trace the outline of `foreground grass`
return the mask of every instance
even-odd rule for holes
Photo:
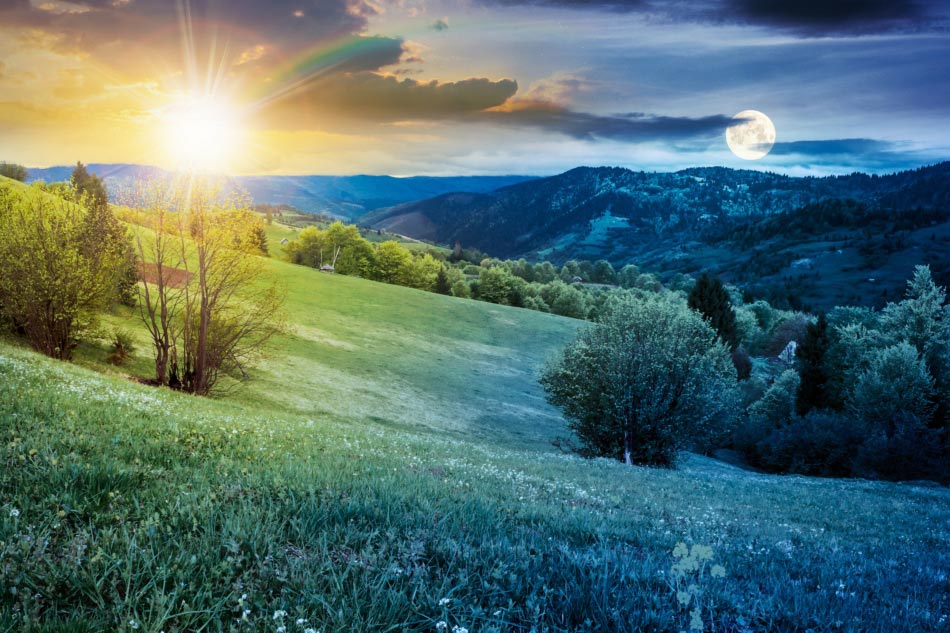
[[[672,631],[689,628],[691,609],[699,606],[706,631],[946,631],[950,602],[950,493],[946,490],[878,483],[760,476],[694,456],[678,471],[652,470],[496,445],[346,416],[315,418],[236,402],[204,400],[107,377],[0,344],[0,432],[5,436],[0,487],[0,631],[278,631],[436,630],[440,622],[474,631]],[[713,559],[676,581],[671,553],[678,542],[711,546]],[[695,596],[685,608],[673,589],[689,592]],[[724,578],[708,573],[714,563],[725,567]]]

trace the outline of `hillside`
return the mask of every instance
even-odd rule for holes
[[[104,631],[287,630],[435,630],[438,622],[480,631],[676,630],[688,626],[689,613],[677,603],[676,589],[702,594],[704,621],[726,631],[852,630],[877,631],[939,630],[947,584],[950,501],[947,490],[894,484],[757,475],[694,455],[676,472],[561,455],[541,440],[559,425],[536,406],[511,408],[533,388],[525,350],[536,359],[568,333],[573,324],[520,309],[464,313],[476,304],[299,269],[289,297],[299,333],[284,338],[265,367],[225,398],[200,399],[55,362],[0,341],[0,429],[8,439],[0,482],[0,582],[16,590],[0,595],[0,628],[21,631],[28,620],[38,630]],[[679,542],[711,547],[704,572],[675,576],[673,547]],[[86,348],[84,363],[97,367],[98,350]],[[711,564],[724,566],[724,578],[710,577]]]
[[[368,211],[456,191],[486,192],[532,179],[524,176],[416,177],[371,176],[367,175],[343,176],[302,175],[298,176],[244,176],[230,179],[233,183],[249,193],[256,204],[289,205],[307,213],[324,213],[347,219],[356,219]],[[111,191],[118,192],[133,181],[159,177],[169,173],[158,168],[131,164],[92,164],[87,166],[89,171],[105,179]],[[29,181],[44,180],[48,182],[69,180],[73,166],[29,169]]]
[[[607,259],[617,266],[633,263],[670,275],[711,270],[736,283],[765,286],[770,292],[789,293],[788,280],[803,281],[805,302],[822,309],[841,302],[876,304],[899,293],[902,282],[917,263],[930,263],[941,280],[950,275],[950,263],[944,255],[944,238],[950,238],[950,162],[887,176],[854,175],[822,178],[797,178],[768,173],[717,168],[696,168],[673,173],[647,173],[615,168],[577,168],[561,175],[515,185],[485,194],[455,193],[375,212],[364,217],[361,223],[444,244],[462,243],[499,257],[541,259],[559,263],[572,259]],[[807,206],[827,200],[853,200],[880,214],[872,224],[817,225],[807,232],[773,231],[761,242],[737,241],[732,234],[740,230],[752,233],[778,215],[794,215]]]

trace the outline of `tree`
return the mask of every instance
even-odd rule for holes
[[[510,305],[510,298],[513,282],[513,277],[504,267],[497,266],[482,270],[479,275],[478,294],[478,299],[493,303],[506,305]]]
[[[914,347],[924,362],[935,383],[937,403],[936,420],[950,424],[950,305],[946,305],[946,290],[933,282],[929,266],[917,266],[907,288],[904,299],[898,303],[889,303],[881,314],[881,331],[898,341],[905,341]]]
[[[926,364],[912,345],[904,341],[897,344],[871,353],[868,368],[859,374],[848,404],[853,415],[873,429],[883,430],[887,436],[892,436],[896,431],[895,421],[910,419],[925,427],[933,412],[932,398],[934,391],[934,382],[927,370]]]
[[[413,258],[409,250],[394,241],[385,241],[378,245],[376,252],[376,271],[377,279],[386,283],[405,285],[413,262]]]
[[[688,296],[688,304],[690,308],[698,312],[709,321],[711,325],[726,344],[733,350],[738,346],[739,340],[735,313],[732,306],[728,292],[720,280],[704,273],[696,283]]]
[[[440,267],[436,277],[434,291],[439,294],[446,295],[452,294],[452,287],[444,265]]]
[[[6,177],[15,180],[22,182],[25,182],[28,176],[28,171],[24,166],[14,163],[0,162],[0,176]]]
[[[726,346],[717,340],[715,331],[698,315],[681,303],[662,297],[639,300],[629,296],[620,296],[611,300],[599,321],[581,332],[544,371],[541,380],[549,402],[561,408],[582,445],[578,452],[588,456],[608,456],[632,463],[671,465],[680,450],[711,435],[729,421],[737,399],[736,376]]]
[[[95,326],[98,313],[115,295],[117,278],[125,253],[118,243],[95,241],[95,233],[90,230],[90,213],[75,204],[54,199],[36,188],[24,193],[0,188],[0,304],[5,314],[23,331],[35,350],[59,359],[69,360],[81,337]]]
[[[91,209],[106,208],[108,205],[108,195],[103,180],[94,174],[90,174],[86,168],[81,162],[78,162],[71,175],[70,182],[76,194],[78,202]]]
[[[832,343],[826,316],[822,312],[815,323],[808,324],[804,338],[796,349],[796,359],[801,380],[797,393],[795,407],[798,415],[803,416],[813,409],[831,408],[826,356]]]
[[[256,255],[247,225],[246,200],[233,197],[224,198],[214,187],[197,179],[190,179],[183,206],[179,208],[177,233],[181,263],[189,278],[183,289],[183,309],[180,347],[173,350],[171,366],[183,390],[200,395],[209,394],[221,373],[239,372],[246,376],[245,365],[260,352],[264,344],[280,330],[283,296],[276,286],[266,286],[261,283],[264,268],[262,259]]]

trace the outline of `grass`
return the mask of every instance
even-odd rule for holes
[[[440,623],[473,631],[676,631],[689,629],[695,608],[705,631],[946,631],[950,614],[950,490],[911,485],[759,475],[693,455],[675,472],[559,455],[549,441],[565,432],[562,419],[544,402],[535,377],[544,359],[571,337],[579,323],[539,313],[462,300],[318,272],[271,260],[270,269],[288,288],[287,312],[294,329],[278,338],[249,383],[230,383],[227,395],[205,400],[128,381],[150,374],[144,336],[130,309],[104,315],[103,331],[122,326],[138,338],[140,352],[120,371],[106,363],[107,343],[85,343],[73,365],[50,361],[6,340],[0,346],[0,631],[280,631],[437,631]],[[683,552],[679,543],[704,546]]]
[[[308,417],[148,388],[4,345],[0,350],[0,427],[5,435],[0,507],[0,630],[58,630],[68,622],[74,631],[276,630],[282,622],[292,631],[298,618],[323,631],[386,630],[433,631],[439,621],[473,630],[667,631],[687,628],[689,618],[670,586],[696,584],[707,631],[936,631],[946,627],[950,512],[947,490],[893,484],[755,475],[697,456],[676,471],[639,468],[427,432],[393,428],[373,421]],[[674,578],[672,550],[678,541],[712,546],[712,562],[726,568],[723,579],[688,571],[685,583]]]

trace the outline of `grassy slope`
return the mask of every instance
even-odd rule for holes
[[[803,630],[929,631],[946,627],[950,529],[949,491],[879,483],[754,475],[696,456],[672,473],[557,455],[547,442],[564,427],[540,398],[534,375],[543,358],[570,336],[577,323],[533,312],[452,299],[271,262],[289,288],[288,311],[296,331],[278,339],[270,359],[225,399],[196,399],[38,357],[0,342],[0,460],[0,630],[44,630],[131,630],[130,620],[143,631],[275,630],[274,610],[286,610],[289,632],[299,616],[322,631],[431,630],[441,620],[473,630],[686,630],[690,620],[669,586],[676,541],[711,545],[727,576],[691,578],[702,590],[706,631]],[[103,371],[104,348],[86,345],[78,362]],[[105,325],[135,326],[128,314],[111,314]],[[150,368],[143,352],[128,371],[146,376]],[[246,608],[249,623],[237,623]]]

